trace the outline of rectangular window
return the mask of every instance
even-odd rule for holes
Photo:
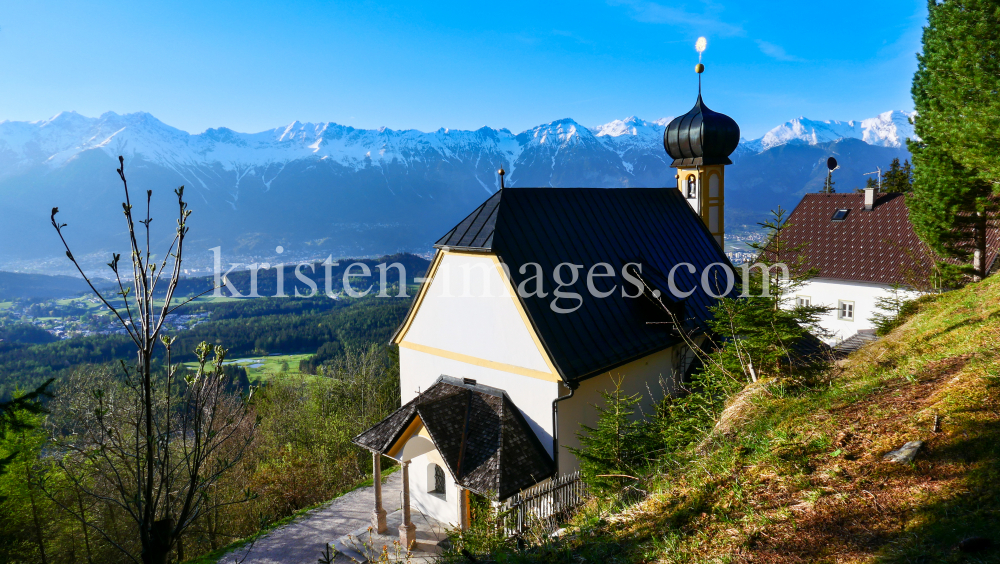
[[[832,221],[844,221],[851,209],[839,209],[835,211],[832,217]]]
[[[811,306],[811,297],[807,296],[796,296],[796,302],[797,306],[803,307],[807,307]]]
[[[854,321],[854,301],[846,301],[840,300],[838,307],[838,319],[845,320]]]

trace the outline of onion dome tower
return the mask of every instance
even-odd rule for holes
[[[701,90],[701,76],[705,67],[700,63],[695,68],[699,78],[699,89],[697,101],[689,112],[671,121],[664,132],[664,149],[673,160],[671,167],[678,169],[678,188],[721,246],[724,241],[724,166],[733,163],[729,158],[740,142],[740,130],[738,124],[727,115],[710,110],[703,102]]]

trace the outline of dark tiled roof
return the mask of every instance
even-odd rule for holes
[[[355,444],[380,452],[386,452],[399,438],[408,426],[418,415],[452,474],[463,487],[483,495],[495,495],[501,500],[552,475],[555,470],[553,462],[519,410],[502,390],[465,382],[458,379],[443,376],[427,390],[382,421],[354,439]]]
[[[838,358],[843,358],[859,349],[863,346],[878,339],[874,329],[862,330],[843,341],[833,348]]]
[[[787,248],[805,245],[801,252],[806,256],[805,267],[818,269],[821,278],[890,284],[895,283],[925,286],[936,259],[916,235],[910,222],[904,194],[888,193],[878,195],[873,210],[864,210],[864,194],[847,193],[843,194],[807,194],[788,218],[788,227],[781,233]],[[991,264],[997,253],[998,239],[996,230],[990,230],[987,264]],[[836,221],[831,218],[840,209],[850,209],[844,221]],[[794,254],[780,262],[795,263]],[[772,254],[766,262],[775,261]]]
[[[397,440],[415,416],[417,405],[416,399],[399,408],[380,422],[354,438],[353,442],[358,445],[378,452],[386,452]],[[446,387],[432,387],[422,393],[418,399],[422,401],[431,401],[447,395],[451,390]]]
[[[498,208],[502,192],[498,191],[462,221],[447,234],[434,244],[438,247],[446,246],[452,248],[458,248],[487,249],[491,247]]]
[[[677,263],[688,262],[696,267],[695,275],[680,267],[674,277],[681,290],[696,289],[683,303],[686,321],[696,328],[704,327],[714,300],[700,286],[701,271],[711,263],[730,263],[699,218],[674,188],[597,189],[593,188],[505,188],[491,198],[438,242],[437,247],[471,248],[495,253],[510,271],[515,287],[536,273],[531,266],[521,273],[521,266],[537,262],[545,272],[547,297],[520,298],[530,319],[562,378],[569,381],[591,377],[680,342],[675,330],[666,325],[649,325],[649,308],[644,299],[623,298],[621,268],[628,262],[643,263],[643,274],[666,290],[665,276]],[[554,269],[562,262],[584,265],[575,284],[563,290],[584,296],[583,306],[571,313],[560,314],[551,309]],[[618,274],[613,278],[594,278],[594,286],[602,292],[617,284],[617,290],[607,298],[592,297],[587,289],[587,273],[594,264],[609,263]],[[563,299],[557,305],[570,308],[576,302]],[[563,267],[564,279],[569,278],[569,268]],[[629,284],[628,293],[635,294],[635,289]]]

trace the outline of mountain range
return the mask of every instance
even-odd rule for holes
[[[167,241],[173,229],[176,204],[170,190],[184,184],[192,210],[188,255],[198,267],[210,264],[210,248],[221,244],[228,261],[273,256],[276,245],[291,251],[284,257],[370,255],[403,251],[427,252],[434,240],[500,187],[496,169],[506,168],[506,186],[658,187],[674,185],[674,172],[662,146],[663,130],[670,118],[647,121],[634,117],[589,128],[565,118],[515,134],[505,129],[419,131],[357,128],[331,123],[299,123],[251,134],[218,127],[194,135],[172,127],[145,112],[120,115],[109,111],[96,119],[65,111],[45,121],[0,123],[0,268],[36,269],[64,253],[48,221],[49,210],[57,205],[79,256],[101,256],[119,249],[124,230],[121,212],[122,189],[116,172],[118,155],[125,156],[125,171],[133,190],[153,189],[155,240]],[[907,158],[906,139],[913,136],[912,114],[892,110],[870,119],[846,122],[793,119],[752,140],[742,140],[727,171],[727,224],[752,223],[773,207],[793,207],[803,193],[815,191],[823,184],[826,157],[835,154],[843,167],[834,174],[840,190],[864,184],[863,173],[885,165],[894,157]]]

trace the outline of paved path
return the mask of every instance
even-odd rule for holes
[[[246,564],[315,564],[325,548],[326,543],[334,544],[335,539],[369,525],[374,505],[374,487],[365,487],[350,492],[321,507],[311,511],[289,524],[274,530],[259,538],[251,548],[245,547],[229,554],[219,560],[219,564],[228,564],[239,562]],[[395,472],[383,480],[383,503],[386,510],[391,513],[401,508],[401,472]],[[338,553],[337,564],[353,562],[348,558]]]

